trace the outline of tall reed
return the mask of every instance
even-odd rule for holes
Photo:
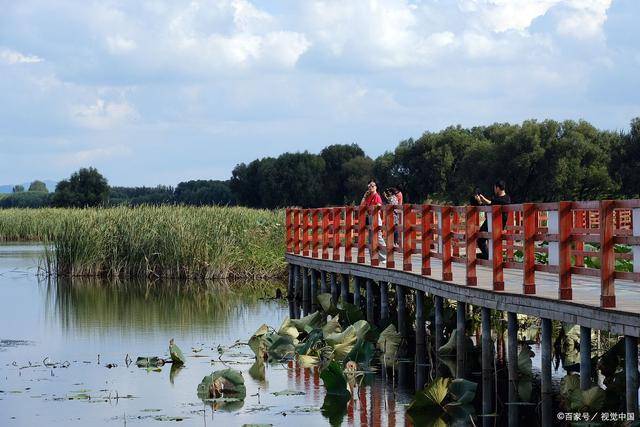
[[[62,276],[194,278],[200,279],[223,278],[257,278],[276,277],[284,274],[284,212],[232,207],[141,206],[98,209],[50,209],[28,210],[13,209],[0,211],[0,237],[5,240],[39,240],[45,242],[44,265],[47,273]]]

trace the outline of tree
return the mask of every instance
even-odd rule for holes
[[[320,153],[320,157],[324,160],[325,168],[322,178],[324,195],[323,204],[338,205],[343,203],[347,194],[346,184],[349,177],[345,172],[343,165],[356,157],[364,157],[366,153],[356,144],[335,144],[326,147]]]
[[[24,192],[24,186],[22,185],[15,185],[12,190],[13,193],[19,193]]]
[[[178,203],[201,206],[202,205],[229,205],[234,203],[234,197],[227,181],[209,180],[192,180],[194,181],[183,182],[179,183],[175,190],[175,201]]]
[[[48,193],[48,190],[46,185],[43,181],[35,180],[30,185],[28,191],[31,192],[41,192]]]
[[[54,206],[63,207],[91,207],[103,205],[107,202],[109,194],[109,188],[107,180],[94,168],[82,168],[78,171],[72,174],[68,180],[60,181],[57,185],[52,201]]]

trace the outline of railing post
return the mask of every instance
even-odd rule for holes
[[[422,244],[421,252],[422,266],[421,275],[431,275],[430,257],[431,253],[430,247],[433,240],[432,219],[432,211],[430,205],[422,205],[422,239],[421,246]]]
[[[506,240],[506,255],[507,261],[513,261],[514,257],[514,241],[509,239],[510,240]],[[506,229],[506,227],[515,225],[515,216],[513,211],[507,212],[507,221],[505,229],[505,234],[514,234],[513,230]]]
[[[415,223],[415,216],[413,213],[412,205],[406,203],[403,207],[403,234],[402,242],[403,256],[403,271],[412,271],[412,264],[411,260],[412,256],[412,248],[413,240],[416,234],[412,234],[412,230]]]
[[[585,219],[585,210],[578,210],[574,212],[574,227],[581,228],[586,228]],[[584,267],[584,255],[575,255],[575,267]],[[584,242],[579,242],[575,242],[575,249],[578,251],[584,251]]]
[[[380,216],[380,206],[376,205],[369,211],[372,211],[370,229],[372,230],[370,239],[371,243],[370,256],[370,264],[373,266],[379,266],[379,249],[378,234],[380,231],[380,226],[379,222]]]
[[[312,209],[312,243],[311,254],[312,258],[318,258],[319,240],[319,209]]]
[[[452,242],[451,219],[451,206],[441,206],[440,226],[442,257],[442,281],[452,281]]]
[[[394,212],[394,205],[386,205],[385,208],[384,222],[385,226],[385,231],[384,235],[386,244],[386,268],[395,268],[394,249],[394,235],[395,231]]]
[[[633,208],[632,211],[632,235],[635,237],[640,237],[640,208]],[[636,244],[637,245],[632,245],[633,263],[633,271],[637,273],[640,272],[640,245]]]
[[[458,211],[455,209],[453,209],[453,219],[451,227],[453,232],[457,232],[459,231],[460,219]],[[454,257],[459,257],[460,255],[460,250],[458,243],[458,239],[452,236],[452,253]]]
[[[303,217],[303,251],[302,256],[309,256],[310,245],[309,226],[309,209],[304,209],[302,217]]]
[[[328,259],[329,236],[330,214],[329,215],[330,209],[325,208],[321,210],[322,214],[322,249],[321,253],[322,259]]]
[[[536,206],[532,203],[525,203],[523,206],[523,287],[523,294],[536,294],[535,283],[535,235],[537,227],[536,216]]]
[[[286,232],[285,234],[286,248],[286,252],[289,253],[292,251],[292,213],[290,208],[286,208],[285,219]]]
[[[571,236],[573,216],[571,206],[572,202],[559,202],[558,207],[558,250],[559,256],[558,260],[559,288],[559,299],[564,300],[572,300],[571,267]]]
[[[344,258],[345,262],[352,262],[352,257],[353,235],[353,207],[348,205],[345,209],[345,256]]]
[[[358,237],[357,260],[358,263],[364,263],[365,261],[366,230],[366,207],[360,206],[358,210]]]
[[[614,240],[614,227],[613,218],[614,202],[610,200],[604,200],[600,202],[600,216],[599,220],[600,224],[600,255],[601,265],[600,269],[601,279],[601,307],[606,308],[611,308],[616,306],[615,295],[615,263]]]
[[[294,208],[294,215],[293,219],[294,223],[294,237],[293,235],[294,243],[294,254],[300,254],[301,248],[301,213],[299,208]]]
[[[341,226],[340,228],[341,222],[341,214],[342,208],[336,207],[338,208],[333,208],[332,212],[333,216],[333,250],[332,259],[336,261],[340,261],[340,252],[341,240],[340,236]]]
[[[491,220],[492,224],[492,240],[491,244],[493,255],[492,261],[493,279],[493,291],[504,291],[503,259],[502,244],[502,235],[503,231],[502,222],[502,206],[498,205],[492,205]]]
[[[466,282],[467,286],[477,286],[476,259],[478,224],[478,211],[476,206],[466,206],[465,215],[465,232],[466,254]]]

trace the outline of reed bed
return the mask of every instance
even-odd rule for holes
[[[45,241],[44,270],[47,274],[65,277],[82,276],[103,277],[205,279],[226,278],[272,278],[284,275],[285,265],[282,255],[284,251],[284,211],[272,211],[233,207],[142,206],[95,209],[12,209],[0,211],[0,234],[4,240]]]

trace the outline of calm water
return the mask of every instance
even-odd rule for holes
[[[277,327],[288,314],[286,302],[260,299],[265,292],[235,292],[218,285],[189,286],[176,284],[151,285],[131,283],[110,284],[91,281],[53,282],[37,278],[37,265],[40,247],[28,245],[0,245],[0,413],[0,425],[15,426],[51,425],[160,425],[181,420],[186,425],[219,425],[232,426],[254,423],[281,425],[405,425],[405,405],[412,399],[410,387],[393,387],[379,377],[368,378],[369,385],[362,388],[357,400],[343,409],[340,405],[326,405],[333,410],[322,409],[326,395],[317,372],[280,364],[267,366],[264,375],[251,369],[255,357],[247,346],[230,347],[238,340],[246,341],[262,323]],[[243,371],[248,395],[242,406],[235,408],[212,408],[198,399],[195,389],[204,376],[228,366]],[[169,357],[167,350],[170,337],[180,345],[188,360],[184,368],[174,371],[168,364],[158,373],[126,365],[125,357],[152,356]],[[302,394],[277,396],[271,393],[292,390]]]

